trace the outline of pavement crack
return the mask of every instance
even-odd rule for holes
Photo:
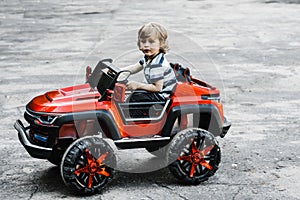
[[[259,183],[214,183],[214,185],[218,185],[231,186],[260,186],[263,184]]]
[[[175,190],[173,190],[175,189],[165,184],[160,183],[156,182],[156,183],[158,186],[166,189],[172,193],[175,194],[180,198],[184,200],[189,200],[189,198],[187,198],[184,196],[180,194]]]
[[[160,187],[168,189],[168,190],[173,191],[173,188],[168,185],[161,183],[156,182],[156,184]]]
[[[151,200],[153,200],[155,199],[150,196],[148,194],[146,197]]]
[[[189,200],[189,198],[186,198],[186,197],[179,194],[178,195],[179,197],[184,200]]]
[[[235,200],[240,193],[244,187],[238,187],[238,190],[234,195],[232,199]]]
[[[28,199],[29,200],[33,198],[31,197],[33,197],[36,192],[37,194],[38,188],[38,186],[35,186],[34,189],[34,191],[33,191]]]

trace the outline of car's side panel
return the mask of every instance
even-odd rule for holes
[[[219,113],[217,108],[212,104],[191,104],[189,105],[183,105],[172,107],[169,112],[166,122],[166,123],[162,130],[162,136],[163,136],[167,137],[171,135],[171,132],[174,124],[176,120],[177,119],[182,116],[188,114],[193,114],[197,117],[194,117],[194,126],[201,128],[203,128],[211,132],[215,135],[219,136],[222,132],[222,123],[223,125],[222,119]]]

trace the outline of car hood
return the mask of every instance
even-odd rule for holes
[[[62,88],[55,90],[46,92],[46,93],[38,96],[34,98],[28,103],[27,108],[35,112],[58,113],[75,112],[86,111],[95,109],[98,105],[98,99],[101,95],[96,91],[92,90],[88,84],[83,84],[74,86]]]

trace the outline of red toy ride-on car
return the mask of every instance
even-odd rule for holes
[[[111,59],[100,60],[91,74],[91,68],[87,68],[87,80],[85,84],[72,86],[50,91],[34,98],[27,104],[24,116],[29,125],[25,127],[19,119],[14,126],[18,132],[19,140],[32,157],[49,160],[53,164],[59,165],[62,178],[66,185],[80,193],[93,193],[99,191],[112,179],[117,163],[112,144],[119,149],[144,148],[152,154],[163,157],[171,172],[179,181],[188,184],[195,184],[205,181],[217,171],[221,157],[220,148],[215,138],[216,136],[224,137],[231,125],[224,116],[218,89],[206,83],[191,76],[189,69],[176,64],[171,64],[179,81],[164,102],[129,102],[130,97],[135,91],[126,91],[126,82],[131,72],[122,70],[113,65]]]

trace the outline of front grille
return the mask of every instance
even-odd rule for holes
[[[56,144],[58,133],[59,128],[58,126],[54,126],[51,124],[41,124],[36,122],[41,122],[40,118],[41,119],[48,119],[46,115],[45,114],[41,115],[37,113],[30,112],[28,109],[24,114],[24,116],[26,120],[30,125],[29,130],[29,135],[31,140],[37,145],[45,147],[52,147]]]

